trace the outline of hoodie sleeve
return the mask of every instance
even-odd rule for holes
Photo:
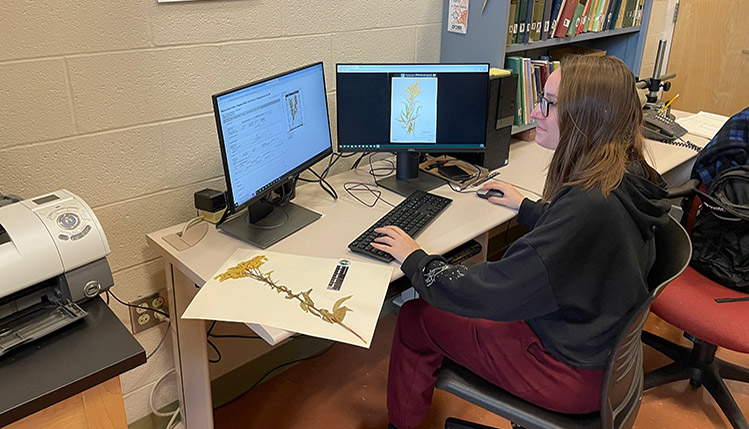
[[[405,260],[401,268],[421,297],[435,307],[463,316],[489,319],[500,321],[523,320],[541,316],[553,312],[558,309],[545,267],[537,252],[521,238],[506,253],[501,261],[483,263],[469,268],[463,265],[450,265],[440,256],[427,254],[422,250],[414,252]]]
[[[527,198],[525,198],[521,203],[518,212],[517,219],[519,223],[531,229],[534,227],[540,218],[549,208],[549,203],[544,203],[539,200],[534,202]]]

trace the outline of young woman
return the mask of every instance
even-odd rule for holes
[[[427,255],[413,239],[396,227],[388,226],[378,230],[382,235],[373,246],[393,255],[422,298],[406,303],[400,311],[393,342],[388,379],[388,410],[391,427],[412,428],[424,420],[430,406],[436,371],[446,356],[515,395],[546,408],[564,413],[585,413],[598,410],[604,370],[623,317],[636,309],[648,296],[646,279],[655,257],[653,230],[667,222],[668,202],[662,178],[645,161],[640,128],[642,113],[635,87],[635,78],[622,61],[615,58],[582,56],[569,59],[549,77],[539,104],[531,114],[537,123],[536,140],[539,145],[555,151],[549,167],[541,201],[532,202],[507,183],[493,182],[483,187],[503,190],[504,198],[490,197],[489,202],[519,209],[517,219],[531,230],[512,245],[501,260],[473,266],[449,265],[440,255]]]

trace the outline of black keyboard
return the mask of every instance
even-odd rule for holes
[[[387,213],[354,240],[348,246],[351,251],[366,255],[388,263],[395,259],[390,254],[373,248],[371,244],[375,237],[381,236],[373,230],[382,226],[393,225],[399,227],[412,237],[419,233],[451,203],[452,199],[432,194],[422,191],[415,191],[403,201]]]

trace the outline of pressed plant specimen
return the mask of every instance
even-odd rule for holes
[[[400,102],[405,106],[400,112],[401,114],[397,121],[402,123],[401,128],[407,131],[405,135],[414,134],[416,120],[419,116],[419,112],[423,106],[417,106],[420,102],[417,98],[422,92],[419,87],[420,80],[416,80],[413,84],[405,88],[404,93],[400,96],[405,100]]]
[[[347,330],[366,344],[368,342],[344,323],[343,323],[346,313],[353,310],[346,306],[341,306],[345,301],[351,298],[351,295],[338,299],[334,304],[331,310],[320,308],[316,305],[310,296],[313,289],[296,293],[284,285],[280,284],[271,278],[272,271],[263,274],[260,268],[269,259],[264,255],[258,255],[249,260],[241,262],[235,266],[228,268],[225,272],[218,275],[214,278],[222,282],[226,280],[244,278],[248,277],[266,284],[273,290],[280,294],[285,294],[284,298],[289,300],[295,299],[299,302],[300,308],[304,311],[317,317],[326,322],[339,325]]]

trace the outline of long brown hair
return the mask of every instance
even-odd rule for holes
[[[644,144],[640,128],[643,116],[635,86],[635,79],[632,73],[622,61],[615,57],[575,56],[562,61],[561,79],[557,97],[558,118],[560,130],[559,142],[550,164],[543,192],[543,199],[549,201],[565,186],[580,185],[585,190],[598,189],[605,197],[619,186],[629,162],[640,161],[651,180],[657,178],[657,172],[647,165],[644,156]]]

